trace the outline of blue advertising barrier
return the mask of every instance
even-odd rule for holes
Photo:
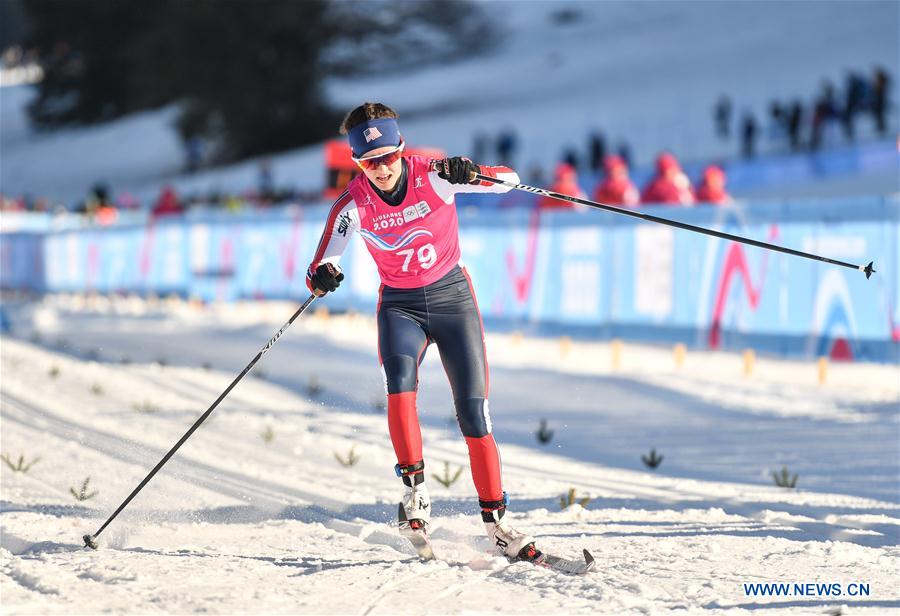
[[[480,198],[459,196],[462,255],[476,288],[480,307],[489,327],[603,338],[617,337],[659,343],[682,342],[697,348],[754,349],[781,355],[900,362],[900,208],[896,199],[874,198],[835,201],[755,202],[725,207],[653,208],[654,214],[856,263],[875,261],[877,272],[868,282],[863,273],[599,211],[539,213],[527,197],[514,208],[477,209]],[[230,215],[207,215],[165,219],[148,225],[0,235],[0,286],[37,292],[172,293],[218,302],[247,298],[302,298],[306,296],[305,270],[317,244],[327,209],[316,207]],[[348,280],[325,301],[334,309],[375,310],[379,280],[364,243],[354,239],[342,261]]]

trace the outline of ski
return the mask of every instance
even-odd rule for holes
[[[425,528],[413,528],[407,518],[401,502],[398,513],[399,531],[402,536],[408,539],[421,559],[426,561],[436,559],[429,539],[426,532]]]
[[[536,554],[534,556],[517,558],[511,559],[511,562],[529,562],[535,565],[569,575],[584,575],[592,571],[595,565],[595,561],[592,555],[585,548],[583,551],[584,561],[578,561],[565,558],[535,550]]]

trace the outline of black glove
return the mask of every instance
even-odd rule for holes
[[[473,183],[476,173],[480,173],[480,167],[467,158],[459,157],[453,157],[437,161],[438,176],[452,184],[466,184]]]
[[[325,295],[328,292],[333,292],[339,287],[340,283],[345,277],[338,266],[330,263],[321,263],[310,277],[311,286],[314,293],[319,296]]]

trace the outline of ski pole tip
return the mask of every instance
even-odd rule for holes
[[[85,546],[95,550],[99,548],[97,541],[93,536],[89,534],[84,534],[83,539]]]
[[[863,268],[861,268],[865,273],[867,279],[869,279],[871,275],[871,274],[875,272],[874,267],[873,268],[874,263],[872,260],[868,265]]]

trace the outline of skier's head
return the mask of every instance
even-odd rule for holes
[[[397,122],[398,115],[390,108],[380,103],[366,102],[349,112],[342,123],[340,133],[348,136],[352,156],[368,179],[380,189],[387,192],[394,189],[402,174],[402,162],[401,158],[404,144]]]

